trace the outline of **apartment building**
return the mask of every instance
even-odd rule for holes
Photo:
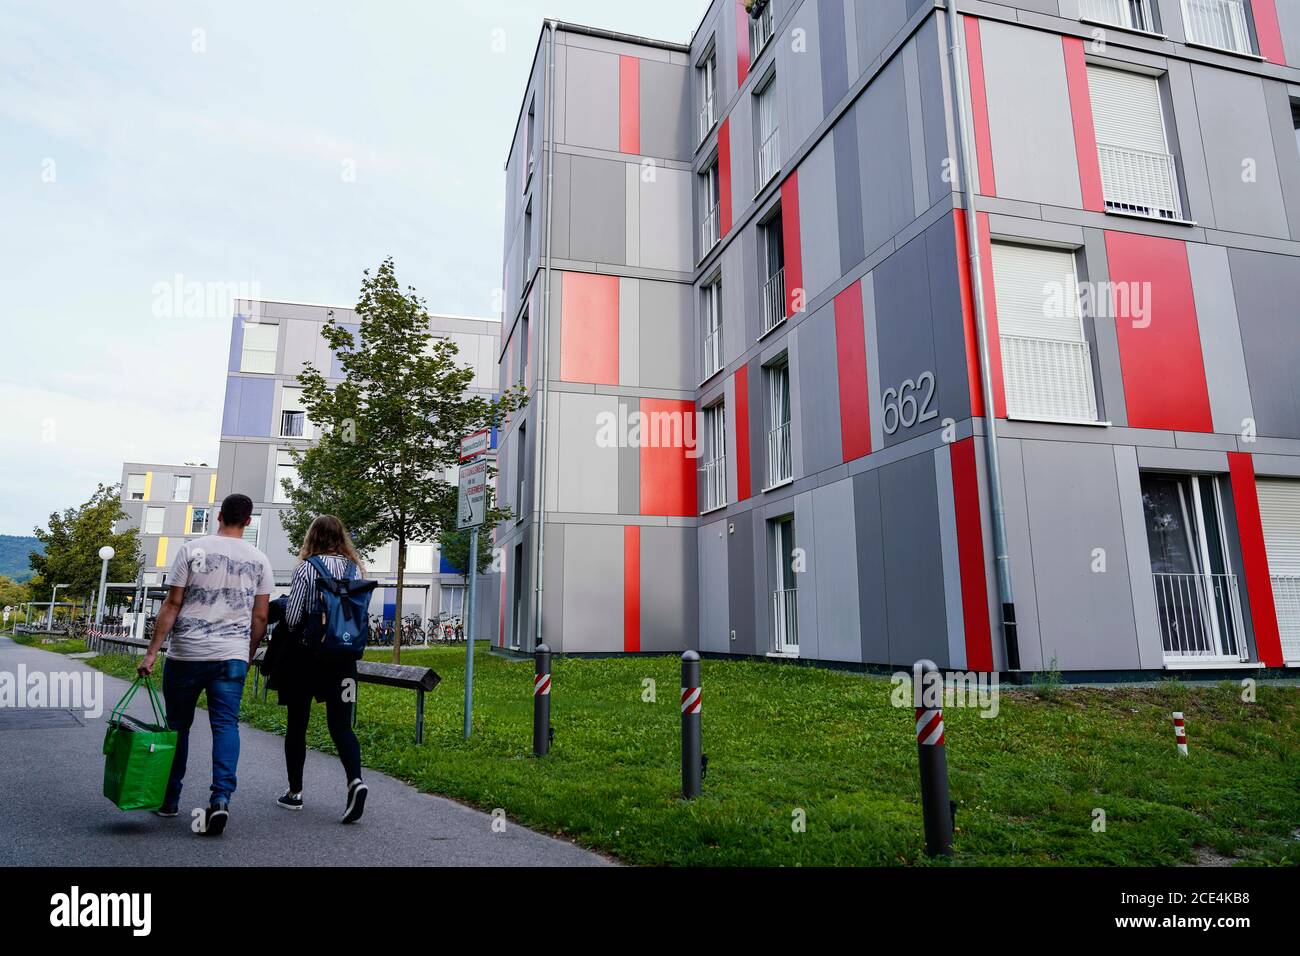
[[[187,539],[207,534],[215,530],[218,505],[216,497],[216,469],[205,463],[180,465],[128,462],[123,465],[121,480],[121,506],[127,517],[118,522],[116,532],[137,528],[142,558],[143,585],[154,586],[163,584],[176,550]]]
[[[298,561],[280,519],[288,500],[283,482],[296,480],[290,449],[306,447],[316,438],[315,427],[306,414],[297,377],[305,363],[311,363],[331,381],[341,380],[343,370],[320,332],[328,317],[356,333],[360,319],[350,308],[285,302],[237,300],[232,323],[215,500],[234,492],[245,493],[254,500],[253,519],[244,536],[270,557],[279,588],[286,590]],[[400,613],[418,615],[422,621],[464,613],[466,578],[444,559],[435,541],[409,543]],[[475,369],[470,391],[490,397],[497,391],[498,320],[437,315],[429,317],[431,334],[454,341],[462,361]],[[391,618],[399,611],[396,590],[396,545],[391,543],[366,556],[366,573],[384,586],[376,590],[374,613]],[[490,576],[487,585],[479,588],[481,620],[495,625],[497,583]]]
[[[944,667],[977,670],[1137,671],[1244,670],[1300,664],[1300,330],[1293,315],[1300,287],[1300,4],[1292,0],[956,0],[956,12],[936,0],[712,0],[688,43],[668,43],[556,22],[543,26],[507,163],[502,381],[524,381],[534,399],[502,432],[502,483],[519,518],[496,531],[505,555],[497,643],[528,650],[538,637],[564,653],[683,650],[900,666],[928,656]]]

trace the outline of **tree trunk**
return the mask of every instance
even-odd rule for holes
[[[399,536],[398,541],[396,592],[395,629],[393,647],[393,660],[395,664],[400,663],[403,618],[402,611],[404,576],[406,557],[406,543],[404,537]]]

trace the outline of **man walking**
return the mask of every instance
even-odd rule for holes
[[[200,693],[206,691],[212,738],[212,778],[210,802],[201,833],[220,836],[229,820],[229,801],[236,787],[236,770],[240,747],[238,723],[243,688],[249,664],[266,631],[273,576],[269,560],[260,550],[243,540],[243,532],[252,519],[252,500],[243,494],[226,496],[218,514],[218,533],[187,541],[179,550],[170,569],[170,590],[157,619],[153,639],[137,670],[143,675],[150,674],[164,640],[172,637],[162,683],[168,724],[178,735],[174,760],[163,806],[155,813],[165,817],[177,817],[188,753],[189,733]]]

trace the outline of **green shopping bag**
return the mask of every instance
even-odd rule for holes
[[[103,793],[122,810],[157,809],[162,806],[176,748],[177,733],[167,727],[165,714],[150,677],[138,677],[110,714],[103,749],[105,759]],[[142,682],[147,689],[153,706],[156,724],[145,723],[124,713]]]

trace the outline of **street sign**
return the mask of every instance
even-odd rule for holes
[[[487,461],[480,459],[460,467],[459,476],[457,522],[457,529],[476,528],[484,523],[486,507],[486,496],[488,465]]]
[[[460,460],[464,462],[479,455],[486,453],[490,450],[490,429],[482,429],[461,439]]]

